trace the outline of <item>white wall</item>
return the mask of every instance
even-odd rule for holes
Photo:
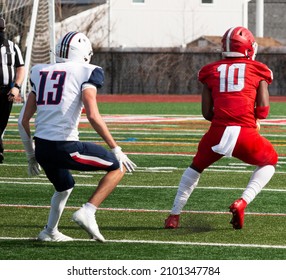
[[[239,25],[243,25],[243,3],[247,0],[214,0],[214,4],[202,4],[200,0],[145,0],[145,4],[135,4],[130,0],[110,0],[110,21],[112,26],[110,40],[111,46],[116,47],[120,46],[127,47],[171,47],[183,45],[203,35],[222,35],[230,27]]]
[[[250,0],[213,0],[214,4],[201,4],[201,0],[145,0],[145,4],[134,4],[132,0],[109,0],[106,4],[92,10],[84,12],[62,22],[60,28],[58,24],[57,30],[62,29],[58,34],[73,30],[84,31],[85,26],[90,22],[90,18],[92,23],[87,34],[93,43],[98,42],[104,47],[174,47],[183,46],[203,35],[217,35],[222,36],[227,29],[233,26],[244,25],[245,21],[244,15],[247,10],[243,4]],[[100,21],[96,14],[101,11]]]

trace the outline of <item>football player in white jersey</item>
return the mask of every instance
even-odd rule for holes
[[[95,213],[100,204],[105,200],[121,180],[126,171],[133,172],[137,166],[123,153],[111,134],[98,109],[96,98],[98,88],[102,87],[104,80],[104,73],[101,67],[89,64],[92,54],[92,49],[90,41],[83,33],[75,32],[70,32],[61,38],[56,46],[56,64],[41,64],[34,66],[31,70],[30,80],[32,89],[21,112],[18,123],[19,130],[25,149],[28,161],[28,174],[33,175],[39,175],[41,166],[55,188],[51,201],[51,207],[47,224],[37,238],[42,241],[69,241],[73,239],[58,230],[59,221],[67,201],[73,189],[75,182],[69,170],[91,171],[102,170],[108,171],[100,181],[96,189],[86,204],[73,214],[72,219],[80,226],[87,231],[93,239],[104,242],[104,238],[100,232],[95,217]],[[90,124],[112,150],[110,151],[94,143],[83,142],[79,141],[78,126],[83,106]],[[36,112],[34,142],[30,130],[30,121]]]

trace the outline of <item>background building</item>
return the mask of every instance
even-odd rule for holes
[[[168,47],[177,47],[184,46],[193,41],[203,36],[221,36],[228,27],[241,25],[247,27],[256,35],[257,21],[256,9],[257,7],[257,0],[147,0],[82,0],[78,1],[70,0],[60,0],[61,5],[57,7],[57,19],[58,23],[57,36],[58,36],[70,29],[84,31],[88,33],[95,45],[103,47],[111,47],[116,48],[120,47],[127,48],[141,47],[145,48]],[[286,0],[264,0],[263,29],[263,36],[270,37],[286,44],[286,37],[285,30],[286,20],[284,16],[286,9]]]
[[[102,66],[106,74],[105,86],[100,93],[122,94],[120,93],[197,94],[201,92],[201,85],[197,80],[197,73],[201,66],[221,57],[220,38],[229,27],[240,25],[248,27],[255,35],[257,27],[261,27],[260,19],[264,21],[262,38],[256,38],[260,46],[257,59],[265,63],[274,71],[274,81],[270,87],[270,94],[275,95],[285,95],[286,91],[285,73],[286,69],[286,47],[280,43],[285,43],[286,35],[284,31],[286,22],[284,15],[286,11],[286,0],[146,0],[55,0],[56,22],[56,39],[69,31],[82,31],[93,41],[94,55],[92,63]],[[48,62],[54,58],[49,26],[49,0],[40,0],[34,34],[30,33],[32,9],[37,1],[23,0],[0,0],[0,7],[7,24],[7,34],[18,42],[29,63],[29,67],[38,63]],[[264,12],[261,17],[257,18],[257,7],[264,7]],[[31,60],[28,60],[29,54],[31,50]]]
[[[286,0],[264,0],[264,37],[271,37],[285,44],[286,44],[286,31],[285,33],[286,20],[285,16],[286,10]],[[253,0],[248,3],[248,26],[250,30],[255,31],[256,27],[256,0]]]
[[[104,4],[83,12],[65,20],[58,24],[57,30],[61,33],[73,29],[88,30],[89,36],[93,42],[101,42],[102,47],[144,48],[169,47],[178,47],[183,46],[203,35],[217,35],[221,36],[228,27],[240,25],[247,26],[248,10],[248,0],[148,0],[109,0]],[[90,19],[93,19],[91,24]]]

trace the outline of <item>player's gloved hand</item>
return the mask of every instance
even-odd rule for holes
[[[118,146],[114,148],[113,147],[112,151],[116,157],[120,164],[120,170],[123,171],[123,165],[125,166],[128,172],[130,172],[135,171],[135,167],[137,167],[137,165],[130,160],[127,156],[127,155],[122,152],[121,147]]]
[[[35,157],[30,157],[32,158],[28,159],[28,175],[31,176],[36,176],[40,175],[41,168],[37,161],[36,161]]]

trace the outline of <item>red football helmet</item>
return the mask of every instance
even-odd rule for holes
[[[222,39],[222,45],[223,51],[222,53],[224,57],[246,57],[249,59],[254,60],[256,55],[258,46],[253,35],[247,28],[239,26],[240,27],[234,27],[227,30]]]

